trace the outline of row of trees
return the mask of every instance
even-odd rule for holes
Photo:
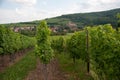
[[[88,74],[90,70],[88,69],[92,69],[98,76],[100,80],[120,80],[120,75],[119,77],[120,69],[120,37],[120,33],[115,31],[112,27],[111,25],[107,24],[108,25],[103,25],[91,27],[88,27],[86,28],[82,31],[77,32],[72,35],[71,38],[66,40],[66,45],[63,45],[63,41],[65,43],[64,39],[60,38],[61,39],[57,39],[53,41],[52,42],[52,47],[56,50],[61,52],[62,49],[67,48],[65,49],[69,52],[71,59],[72,57],[74,64],[76,59],[81,59],[87,63],[87,68]],[[91,67],[90,65],[91,63]]]
[[[111,25],[106,25],[96,26],[92,28],[88,27],[83,30],[84,31],[77,32],[69,39],[66,40],[66,45],[64,45],[64,40],[61,36],[59,39],[53,40],[52,39],[51,45],[49,39],[50,34],[50,30],[48,29],[47,24],[45,21],[41,21],[40,25],[37,28],[37,33],[36,37],[37,41],[36,49],[36,53],[39,57],[42,62],[43,62],[45,66],[44,66],[46,71],[45,71],[46,73],[43,74],[45,74],[45,78],[43,79],[47,80],[47,69],[47,65],[45,64],[49,63],[53,56],[53,53],[52,48],[55,50],[60,52],[65,51],[65,47],[70,54],[70,57],[74,59],[73,60],[74,64],[76,59],[81,59],[87,63],[87,68],[88,74],[90,71],[90,64],[94,65],[93,66],[92,69],[97,73],[100,80],[104,80],[108,79],[111,80],[115,79],[118,80],[120,79],[119,74],[120,70],[119,68],[120,66],[115,66],[119,64],[120,64],[120,45],[119,47],[120,41],[120,37],[119,33],[118,33],[113,29]]]
[[[120,69],[120,64],[119,66],[120,62],[120,33],[116,33],[116,32],[113,28],[112,30],[112,26],[108,25],[103,25],[105,26],[100,26],[97,28],[89,29],[90,34],[91,38],[91,47],[90,45],[91,53],[91,59],[94,66],[94,68],[97,74],[99,74],[100,79],[103,80],[101,79],[105,80],[103,79],[114,80],[119,80],[120,78],[119,73],[120,71],[119,67]]]
[[[28,37],[20,34],[19,33],[15,33],[11,30],[8,28],[1,25],[0,26],[0,55],[8,54],[12,54],[20,50],[21,50],[31,47],[35,45],[35,39],[33,38]]]

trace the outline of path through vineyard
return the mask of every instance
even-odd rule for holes
[[[60,70],[60,68],[59,63],[57,59],[52,60],[47,66],[48,78],[48,80],[67,80],[67,76],[69,75],[67,75]],[[37,65],[35,70],[31,71],[28,75],[25,80],[44,80],[43,76],[44,78],[44,76],[43,72],[44,73],[43,63],[42,65],[38,59],[37,61]]]

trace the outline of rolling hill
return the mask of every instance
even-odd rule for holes
[[[63,25],[67,25],[65,24],[69,22],[69,21],[74,23],[77,24],[78,27],[83,27],[87,25],[91,25],[89,26],[95,25],[108,24],[109,23],[113,25],[115,27],[117,23],[116,14],[119,13],[120,13],[120,7],[119,9],[115,9],[111,10],[98,12],[84,13],[71,14],[67,15],[63,15],[58,17],[47,19],[48,23],[48,24],[53,25],[60,25],[58,24]]]
[[[70,26],[69,23],[73,24],[80,28],[85,27],[83,26],[91,25],[89,26],[95,25],[108,24],[108,23],[112,24],[113,27],[115,27],[117,23],[116,14],[119,13],[120,13],[120,8],[116,8],[118,9],[114,9],[105,11],[98,12],[82,13],[70,14],[58,16],[58,17],[44,19],[48,22],[48,24],[50,27],[55,26],[53,27],[58,27],[63,26],[61,27],[66,27]],[[16,26],[20,27],[18,26],[35,26],[41,21],[39,20],[35,20],[37,21],[26,22],[14,23],[8,24],[5,26],[12,26],[12,27]]]

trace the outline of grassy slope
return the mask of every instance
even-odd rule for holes
[[[32,52],[28,52],[20,61],[16,63],[12,66],[8,67],[4,72],[0,73],[0,80],[23,80],[29,72],[30,71],[35,68],[36,64],[36,60],[35,56],[34,51],[30,51]]]

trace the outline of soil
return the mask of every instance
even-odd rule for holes
[[[53,59],[49,64],[48,63],[46,67],[47,67],[46,69],[44,64],[42,64],[38,59],[37,61],[37,65],[35,70],[31,71],[25,79],[26,80],[68,80],[66,74],[60,70],[60,68],[59,63],[57,59]]]
[[[33,48],[26,48],[28,49],[21,50],[17,52],[12,55],[9,54],[5,55],[0,55],[0,72],[4,71],[7,67],[11,66],[16,63],[23,58],[23,55],[24,57],[26,53],[33,50]],[[11,57],[11,58],[10,59],[10,57]]]

